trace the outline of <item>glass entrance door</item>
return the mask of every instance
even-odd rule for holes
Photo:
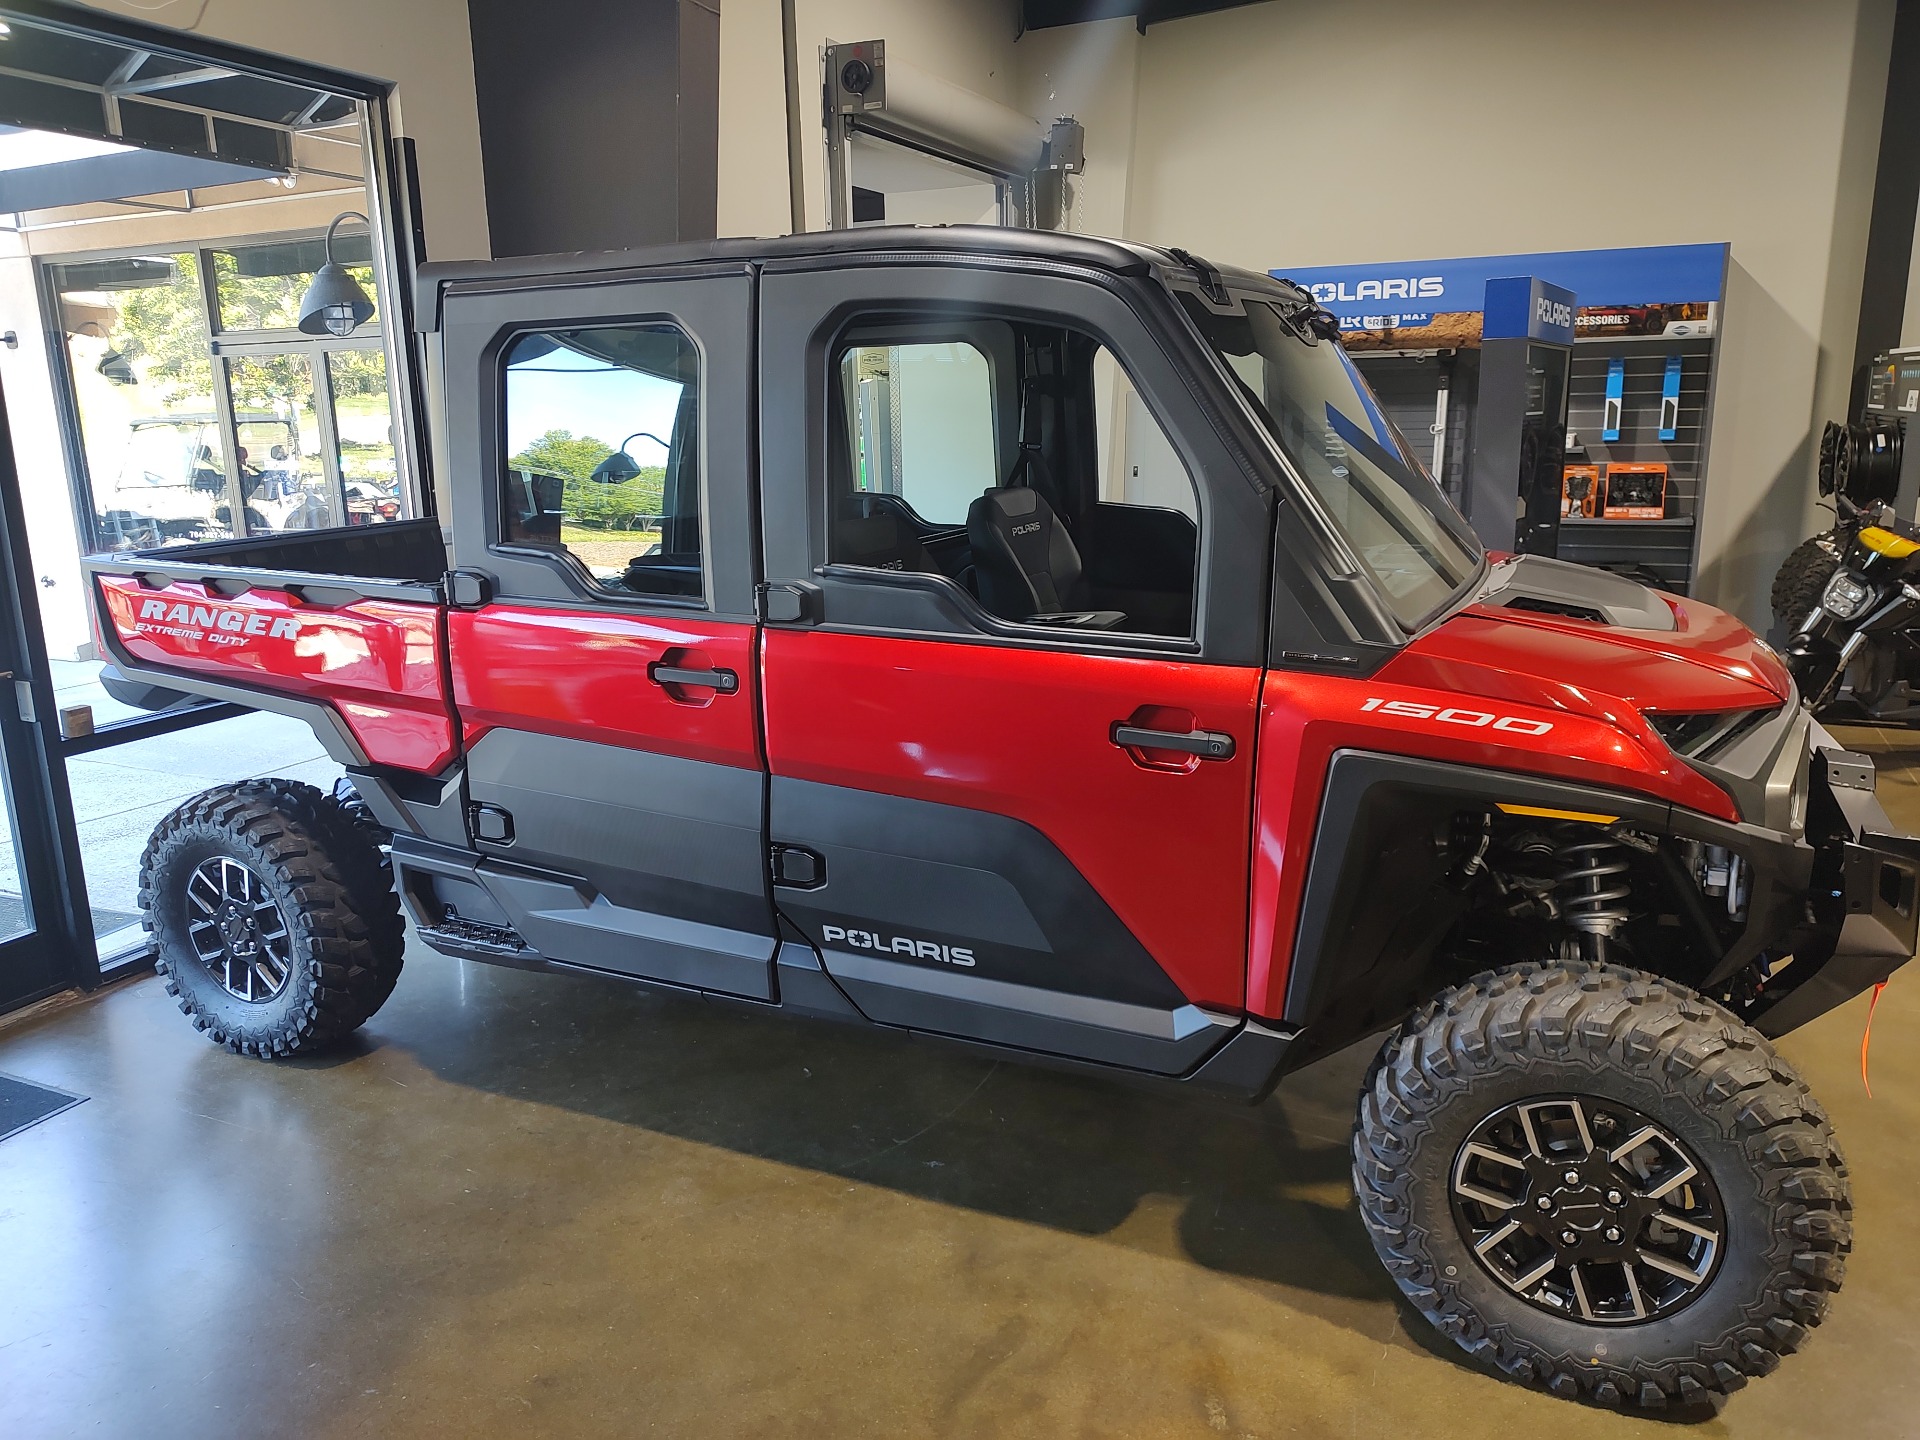
[[[4,394],[0,394],[0,1013],[81,981],[83,955],[88,979],[93,975],[91,934],[61,759],[52,738],[52,694],[27,552],[18,478],[6,416]]]
[[[29,901],[19,841],[20,825],[16,818],[11,786],[7,784],[0,808],[0,945],[30,934],[34,928],[32,908]],[[0,677],[4,682],[11,682],[11,673]]]

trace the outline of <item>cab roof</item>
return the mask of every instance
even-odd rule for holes
[[[877,226],[846,230],[811,231],[770,238],[733,238],[614,250],[576,252],[486,260],[429,262],[418,267],[414,324],[421,329],[438,328],[442,288],[451,283],[534,281],[730,262],[742,268],[759,263],[832,256],[873,257],[924,254],[1032,258],[1104,269],[1117,274],[1143,275],[1159,271],[1205,279],[1203,270],[1239,282],[1272,285],[1268,276],[1229,267],[1215,267],[1179,251],[1127,241],[1001,226],[963,225],[955,226]]]

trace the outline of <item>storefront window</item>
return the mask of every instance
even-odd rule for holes
[[[312,364],[307,356],[297,354],[234,357],[226,362],[236,430],[235,458],[239,468],[247,534],[327,528],[339,522],[324,468]]]
[[[402,507],[385,353],[377,349],[333,350],[326,355],[333,404],[339,469],[345,492],[346,524],[384,523],[401,517]]]
[[[51,267],[68,353],[96,528],[90,547],[122,550],[401,519],[407,509],[395,446],[387,366],[376,319],[345,340],[296,334],[300,301],[327,252],[317,236],[189,252],[83,260]],[[375,293],[367,235],[342,234],[333,252],[370,294]],[[229,392],[216,403],[216,380]]]
[[[213,398],[213,371],[205,307],[193,254],[187,253],[81,262],[53,267],[53,277],[71,369],[100,545],[124,549],[227,537],[225,448]]]

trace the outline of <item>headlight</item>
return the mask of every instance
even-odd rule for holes
[[[1828,614],[1839,620],[1851,620],[1862,611],[1873,594],[1873,587],[1841,570],[1830,581],[1823,595],[1822,606]]]

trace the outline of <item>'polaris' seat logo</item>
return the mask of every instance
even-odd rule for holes
[[[828,924],[822,928],[823,941],[829,946],[840,944],[850,949],[929,960],[960,967],[973,967],[977,963],[970,948],[944,945],[932,941],[916,940],[902,936],[883,936],[867,930]]]
[[[1031,522],[1010,527],[1010,533],[1016,536],[1034,533],[1040,530],[1041,522],[1036,520]]]
[[[1366,700],[1360,707],[1362,711],[1413,719],[1420,719],[1473,728],[1486,728],[1530,736],[1543,736],[1554,728],[1551,722],[1508,716],[1459,707],[1445,707],[1374,697]]]

